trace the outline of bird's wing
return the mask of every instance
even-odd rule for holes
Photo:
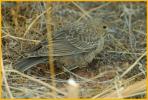
[[[63,56],[77,54],[88,52],[89,52],[88,49],[82,49],[75,45],[72,45],[75,43],[71,43],[75,40],[72,41],[71,37],[70,39],[69,37],[70,40],[71,39],[71,41],[69,40],[68,40],[69,32],[71,31],[68,31],[72,29],[66,29],[68,30],[65,29],[63,30],[61,30],[61,31],[54,34],[53,39],[53,49],[54,47],[53,52],[54,52],[53,55],[56,56]],[[85,45],[84,43],[83,45]],[[78,46],[78,43],[77,44]]]
[[[53,56],[63,56],[77,54],[88,52],[89,52],[97,47],[98,43],[98,38],[94,35],[96,34],[86,34],[82,32],[84,34],[80,34],[81,32],[81,28],[80,30],[73,28],[74,29],[60,30],[60,31],[53,34]],[[51,45],[47,43],[49,42],[46,40],[41,41],[37,46],[36,44],[36,47],[32,50],[36,52],[31,53],[33,54],[33,56],[37,55],[42,56],[48,55],[48,48],[52,47],[51,46]]]
[[[68,32],[70,33],[66,35],[66,40],[70,43],[72,43],[70,44],[77,48],[81,50],[86,51],[96,48],[96,47],[98,44],[98,40],[99,40],[98,36],[94,33],[93,34],[91,30],[89,33],[89,30],[85,29],[87,30],[83,30],[83,32],[81,31],[83,29],[78,30],[72,30]]]
[[[60,32],[59,32],[55,34],[54,32],[53,38],[52,47],[50,46],[52,45],[48,44],[48,40],[47,39],[42,41],[30,50],[29,56],[35,57],[36,56],[44,56],[48,55],[48,52],[49,48],[54,48],[53,49],[53,56],[63,56],[77,54],[87,52],[87,51],[82,50],[78,48],[77,48],[68,41],[67,41],[65,36],[65,32],[68,32],[65,30]]]

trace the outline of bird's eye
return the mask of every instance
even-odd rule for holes
[[[106,29],[108,27],[104,25],[103,28],[104,29]]]

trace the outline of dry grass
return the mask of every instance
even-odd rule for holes
[[[146,92],[146,2],[134,2],[136,3],[128,2],[120,2],[116,3],[112,2],[100,2],[96,3],[86,2],[55,2],[51,3],[51,19],[46,16],[49,7],[46,6],[47,3],[42,2],[34,3],[36,2],[24,3],[25,2],[17,3],[12,3],[3,3],[2,6],[2,34],[3,64],[2,68],[3,76],[3,98],[52,98],[53,96],[52,92],[53,90],[57,93],[53,97],[60,98],[69,97],[71,91],[67,93],[67,80],[72,77],[74,78],[79,85],[80,98],[145,98]],[[81,21],[83,18],[101,18],[109,23],[110,27],[117,31],[114,33],[108,34],[106,37],[104,49],[86,68],[80,68],[76,67],[72,69],[70,69],[55,67],[55,75],[50,79],[50,69],[48,65],[43,64],[37,65],[37,67],[29,70],[24,74],[19,72],[15,70],[13,65],[20,59],[28,55],[25,52],[29,49],[47,36],[47,32],[57,30],[67,23],[72,23],[76,21]],[[50,30],[46,28],[52,26]],[[51,79],[55,78],[54,82]],[[56,87],[55,88],[54,83],[56,83]],[[78,96],[77,92],[75,97]]]

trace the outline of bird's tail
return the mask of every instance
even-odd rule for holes
[[[20,71],[23,72],[32,67],[38,64],[45,63],[47,63],[48,59],[48,57],[47,56],[44,56],[40,57],[32,57],[26,58],[22,60],[16,64],[15,63],[15,68]]]

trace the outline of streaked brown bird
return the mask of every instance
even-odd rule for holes
[[[76,22],[66,25],[62,28],[57,31],[53,32],[52,38],[53,40],[53,56],[56,61],[70,68],[74,66],[81,66],[79,67],[85,66],[92,61],[96,54],[97,54],[103,49],[104,43],[104,37],[106,33],[108,33],[109,27],[108,29],[108,25],[102,20],[98,19],[91,19],[89,20],[88,20]],[[38,64],[44,63],[48,63],[48,49],[49,47],[47,39],[45,39],[35,46],[31,51],[28,57],[23,59],[16,64],[15,65],[16,69],[23,72],[32,67]]]

